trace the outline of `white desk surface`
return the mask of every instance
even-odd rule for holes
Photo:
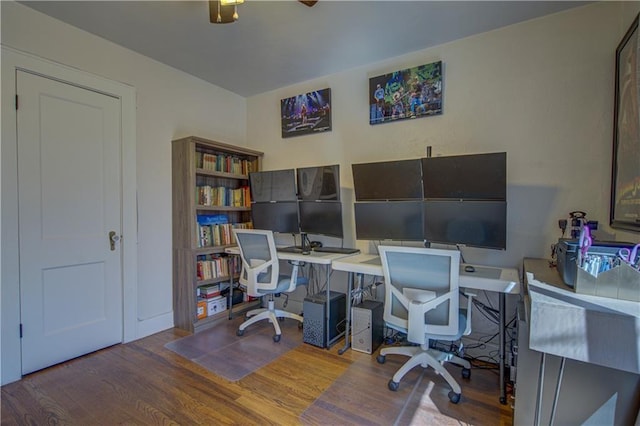
[[[529,297],[531,301],[529,346],[533,350],[630,372],[640,375],[640,304],[636,302],[575,293],[538,280],[532,271],[526,270]]]
[[[379,261],[380,258],[376,255],[368,254],[359,254],[346,257],[333,261],[332,266],[333,270],[365,274],[375,276],[382,276],[382,267]],[[375,260],[373,259],[378,259],[378,263],[366,263],[369,261]]]
[[[315,264],[330,265],[336,260],[347,256],[351,256],[353,255],[340,253],[312,252],[309,254],[282,252],[277,252],[278,259],[282,260],[306,262]],[[225,253],[239,255],[240,253],[239,248],[236,246],[225,248]]]
[[[470,264],[461,264],[460,268],[459,283],[460,287],[479,290],[483,290],[511,294],[518,294],[520,291],[520,283],[519,274],[517,270],[513,268],[500,268],[477,265],[472,265],[476,269],[475,272],[465,272],[464,267]],[[332,269],[340,271],[359,273],[376,276],[382,276],[383,274],[381,263],[369,263],[374,259],[379,259],[379,256],[370,254],[359,254],[346,257],[336,260],[332,264]]]

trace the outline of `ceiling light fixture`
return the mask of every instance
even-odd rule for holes
[[[210,17],[210,23],[231,23],[236,21],[239,17],[237,10],[237,5],[242,4],[245,0],[213,0],[209,1]]]

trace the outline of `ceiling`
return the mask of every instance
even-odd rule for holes
[[[320,0],[314,7],[308,7],[294,0],[269,1],[263,0],[248,0],[238,7],[239,21],[229,24],[210,24],[208,1],[23,1],[22,4],[245,97],[251,96],[286,86],[448,42],[454,40],[585,4],[574,1],[359,1]]]

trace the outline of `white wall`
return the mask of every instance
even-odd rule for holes
[[[137,172],[136,185],[138,209],[137,257],[138,261],[135,339],[172,327],[173,323],[172,305],[171,180],[171,140],[190,135],[195,135],[244,146],[246,137],[246,100],[239,96],[49,17],[17,3],[1,1],[1,41],[3,45],[133,86],[137,94],[136,166]],[[19,322],[17,234],[2,232],[2,383],[20,379],[19,341],[16,331]],[[2,229],[17,229],[17,211],[15,206],[3,202],[17,193],[15,176],[8,173],[16,167],[4,167],[12,158],[3,154],[2,181]],[[6,138],[3,131],[2,152],[11,152],[16,138]],[[11,93],[3,97],[3,113],[11,101],[12,97]],[[3,74],[3,82],[8,76]]]
[[[550,245],[560,237],[557,221],[575,210],[587,211],[589,219],[598,220],[603,230],[620,240],[639,240],[638,235],[611,230],[608,226],[612,140],[614,65],[615,48],[640,8],[639,2],[607,2],[587,6],[548,16],[399,57],[248,98],[248,144],[264,152],[264,169],[272,169],[340,163],[342,192],[352,195],[353,185],[350,167],[352,163],[424,157],[428,146],[432,146],[434,156],[507,151],[508,233],[506,252],[464,248],[466,261],[519,268],[523,257],[550,257]],[[368,78],[381,74],[439,60],[444,63],[444,115],[370,126],[368,121],[369,107]],[[280,136],[279,101],[283,98],[328,87],[332,89],[332,132],[285,139]],[[370,249],[366,242],[358,242],[360,249]],[[352,222],[352,211],[349,207],[346,216]]]

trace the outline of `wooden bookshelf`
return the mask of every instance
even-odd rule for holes
[[[263,153],[245,148],[192,136],[172,141],[172,204],[173,226],[173,298],[174,326],[192,332],[198,332],[214,325],[217,321],[256,305],[260,301],[231,305],[231,297],[227,298],[228,310],[197,320],[197,286],[227,281],[232,290],[239,274],[231,269],[229,274],[220,274],[212,271],[213,276],[203,276],[202,266],[199,275],[198,261],[205,257],[213,258],[219,257],[230,266],[224,249],[233,245],[231,228],[252,222],[249,194],[249,172],[260,170]],[[226,218],[227,223],[198,224],[204,218],[221,221]]]

